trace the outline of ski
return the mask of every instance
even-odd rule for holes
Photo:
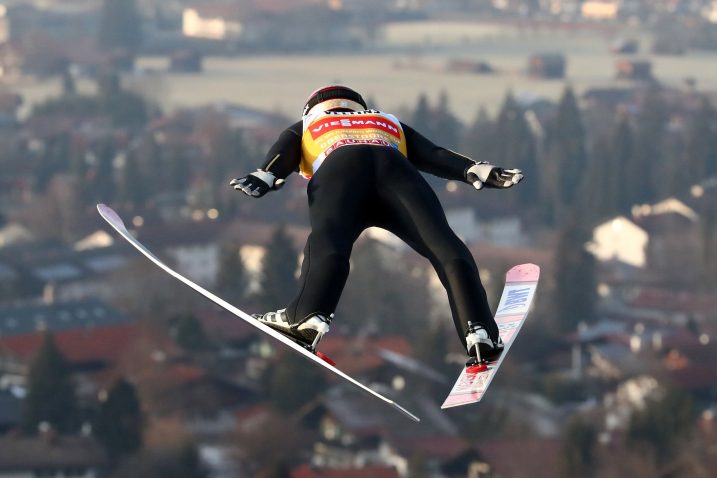
[[[483,397],[502,363],[527,316],[538,284],[540,269],[536,264],[523,264],[512,267],[506,274],[506,282],[495,317],[504,345],[504,349],[497,359],[478,366],[465,366],[461,372],[455,384],[440,408],[444,409],[479,402]]]
[[[421,421],[418,417],[388,398],[366,386],[327,362],[320,353],[318,355],[309,351],[289,338],[265,325],[259,322],[251,316],[185,277],[166,265],[132,235],[128,231],[122,220],[116,212],[108,206],[103,204],[98,204],[97,208],[99,213],[106,222],[136,249],[156,265],[173,277],[201,294],[219,306],[290,348],[307,359],[321,366],[362,390],[386,403],[416,422]]]

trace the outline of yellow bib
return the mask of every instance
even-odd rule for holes
[[[399,150],[403,155],[407,156],[405,136],[399,121],[395,116],[375,110],[368,110],[360,112],[321,112],[316,114],[303,117],[302,158],[300,164],[300,174],[307,178],[311,178],[331,152],[340,147],[358,144],[367,144],[394,148]]]

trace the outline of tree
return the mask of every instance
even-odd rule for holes
[[[495,125],[484,108],[480,108],[476,118],[472,125],[467,129],[464,135],[461,149],[470,157],[477,160],[483,160],[491,162],[494,146],[494,133]]]
[[[612,178],[607,178],[603,186],[611,188],[604,192],[605,199],[610,202],[606,203],[605,212],[611,215],[617,213],[625,213],[629,212],[634,204],[631,203],[629,197],[630,183],[632,178],[628,175],[627,166],[634,152],[635,145],[634,132],[627,118],[623,118],[618,124],[613,134],[611,144],[611,155],[608,159],[607,166],[608,173]],[[611,197],[615,199],[608,199]]]
[[[459,140],[463,126],[456,116],[450,111],[448,93],[444,90],[440,92],[438,106],[435,112],[432,116],[434,124],[432,128],[435,136],[431,139],[438,145],[448,148],[457,148],[459,145]]]
[[[314,399],[324,391],[326,387],[325,377],[317,367],[291,353],[285,353],[269,370],[268,381],[270,402],[276,410],[287,413],[295,412],[302,406]]]
[[[506,97],[497,119],[495,134],[495,152],[492,163],[504,167],[514,167],[522,170],[527,178],[537,178],[537,159],[536,142],[525,119],[523,110],[510,92]],[[526,181],[518,188],[517,194],[525,205],[533,204],[538,198],[538,180]]]
[[[142,444],[143,418],[139,399],[135,387],[125,379],[119,378],[107,392],[105,399],[101,401],[95,422],[94,430],[97,437],[113,460],[132,454],[139,450]]]
[[[682,168],[689,177],[683,177],[681,182],[682,190],[676,193],[684,193],[694,182],[698,182],[707,177],[717,175],[717,114],[709,98],[705,97],[702,101],[700,108],[691,119],[687,135],[686,153],[689,167]]]
[[[668,119],[667,110],[661,98],[661,91],[658,86],[651,86],[645,94],[637,120],[635,139],[635,144],[632,156],[626,166],[626,177],[630,178],[631,187],[626,189],[628,203],[633,205],[645,202],[651,202],[658,198],[658,186],[664,183],[664,177],[661,173],[665,168],[664,162],[666,159],[664,153],[666,123]]]
[[[135,54],[142,42],[141,17],[139,16],[134,0],[104,0],[101,12],[98,42],[100,46],[107,50],[124,50]]]
[[[94,193],[96,198],[103,203],[109,203],[114,200],[116,189],[114,165],[114,159],[116,152],[114,144],[108,139],[104,139],[98,146],[96,172],[94,178]]]
[[[136,207],[142,207],[150,195],[150,189],[143,174],[139,166],[139,162],[137,157],[134,153],[129,153],[126,158],[124,165],[121,171],[121,179],[119,191],[119,195],[123,201],[131,204]]]
[[[570,205],[575,198],[585,172],[587,164],[586,135],[581,113],[579,109],[572,88],[567,87],[564,92],[559,104],[556,115],[547,129],[546,148],[549,160],[555,163],[554,170],[556,174],[555,183],[560,205]]]
[[[661,397],[649,401],[646,407],[632,416],[627,431],[628,444],[632,447],[651,454],[657,466],[664,466],[671,462],[679,453],[686,443],[693,427],[694,419],[694,411],[692,399],[684,392],[677,389],[669,389]]]
[[[123,89],[117,72],[113,70],[109,70],[101,75],[98,81],[98,101],[102,112],[110,118],[115,126],[138,129],[144,126],[150,115],[150,107],[147,101],[140,95]]]
[[[587,477],[596,476],[596,466],[597,462],[596,451],[598,431],[595,426],[578,417],[570,420],[563,434],[562,441],[564,464],[566,475],[570,477],[576,476]]]
[[[594,256],[585,249],[585,244],[590,238],[589,227],[572,219],[561,231],[556,248],[556,297],[558,326],[563,330],[574,330],[580,322],[589,321],[593,319],[595,305],[597,300],[595,262]]]
[[[25,433],[35,433],[40,423],[47,422],[56,430],[61,433],[70,433],[76,431],[79,423],[79,415],[69,366],[64,357],[56,346],[53,336],[48,332],[44,337],[43,342],[31,364],[28,377],[28,393],[23,405],[22,428]]]
[[[198,319],[194,316],[190,314],[183,314],[178,316],[173,317],[170,321],[171,334],[175,341],[183,348],[188,351],[202,351],[211,348],[211,343]]]
[[[581,189],[575,201],[578,205],[586,224],[596,224],[601,221],[619,214],[628,213],[633,205],[630,201],[631,178],[627,176],[626,167],[632,156],[634,147],[634,135],[633,130],[627,118],[622,118],[607,137],[597,139],[594,144],[592,156],[588,164]]]
[[[237,302],[244,298],[246,293],[249,280],[245,266],[240,253],[240,245],[235,243],[223,245],[220,254],[220,261],[216,287],[220,295],[231,302]]]
[[[419,97],[411,119],[411,126],[416,129],[419,133],[430,138],[433,134],[433,131],[431,119],[432,112],[428,102],[428,98],[426,94],[421,94]]]
[[[292,239],[287,233],[285,228],[282,226],[276,229],[266,248],[266,252],[262,261],[260,285],[261,289],[260,298],[264,306],[271,309],[288,302],[296,291],[297,283],[295,273],[297,269],[297,253],[292,245]]]

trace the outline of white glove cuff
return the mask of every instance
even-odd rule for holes
[[[481,182],[485,182],[488,178],[491,171],[496,167],[490,163],[484,162],[479,162],[469,168],[466,173],[469,174],[471,173],[476,175]]]

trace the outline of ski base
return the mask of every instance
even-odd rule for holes
[[[498,357],[476,365],[471,364],[464,367],[451,391],[440,408],[444,409],[479,402],[485,394],[491,382],[507,354],[509,349],[528,315],[539,279],[540,269],[536,264],[523,264],[511,268],[506,275],[506,284],[495,317],[499,332],[504,344],[504,349]]]
[[[207,290],[170,268],[134,237],[130,234],[121,218],[113,209],[103,204],[98,204],[97,209],[102,218],[138,251],[160,268],[173,277],[196,291],[219,306],[290,348],[304,357],[325,368],[358,388],[391,406],[416,422],[420,422],[419,418],[398,404],[348,375],[326,360],[324,355],[315,354],[284,335],[259,322],[255,318]]]

